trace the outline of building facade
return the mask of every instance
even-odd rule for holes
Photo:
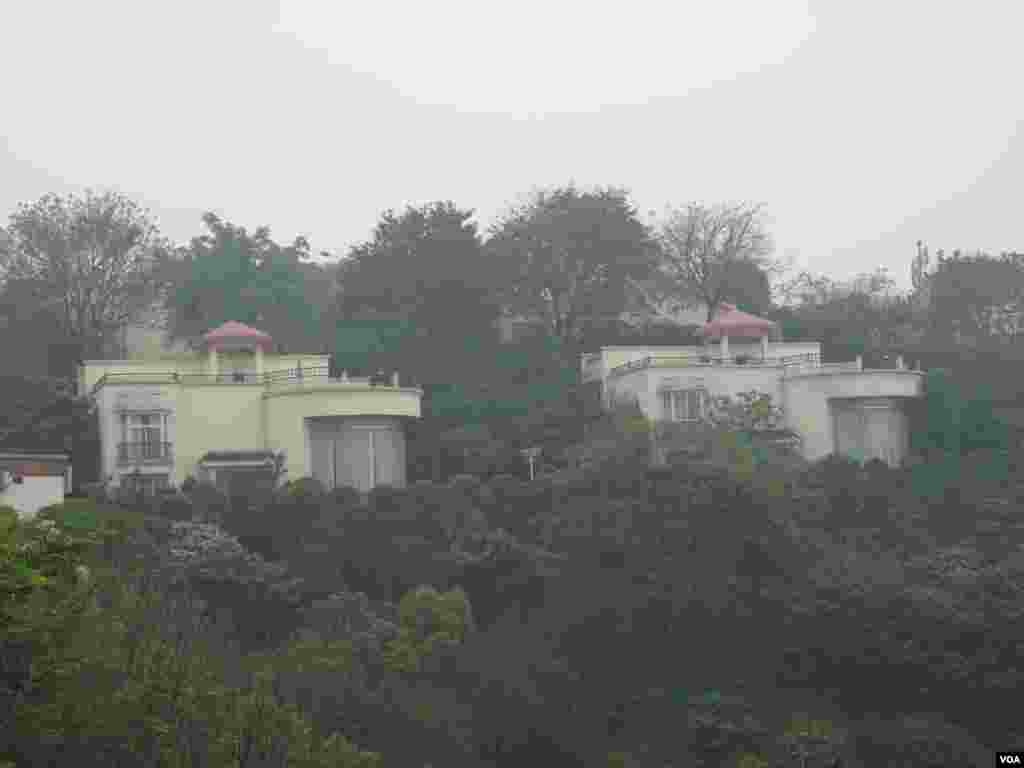
[[[21,518],[32,518],[44,507],[62,503],[66,494],[71,493],[72,475],[70,456],[62,453],[19,452],[0,452],[0,506],[8,506],[16,510]]]
[[[142,359],[85,361],[79,368],[78,392],[90,396],[99,419],[101,477],[113,487],[132,485],[146,491],[180,486],[188,476],[213,482],[228,492],[233,478],[272,467],[275,455],[283,454],[287,480],[312,475],[329,488],[347,485],[366,491],[379,484],[406,485],[405,424],[420,416],[421,389],[401,386],[396,373],[383,381],[330,376],[328,354],[274,354],[271,336],[237,322],[229,322],[203,336],[203,347],[195,352],[164,352]]]
[[[820,343],[771,341],[772,323],[745,314],[726,304],[711,323],[704,324],[707,339],[718,338],[717,345],[678,347],[606,347],[582,357],[582,381],[599,385],[603,405],[610,409],[617,400],[638,404],[645,416],[656,422],[699,422],[707,416],[713,398],[755,391],[770,395],[774,404],[782,407],[782,428],[799,436],[801,455],[812,461],[834,452],[863,459],[880,458],[895,467],[908,455],[909,429],[905,405],[908,400],[923,395],[923,373],[905,369],[900,359],[892,369],[865,369],[860,358],[850,362],[822,363]]]

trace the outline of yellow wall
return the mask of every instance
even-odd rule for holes
[[[261,384],[198,385],[177,387],[175,451],[175,481],[177,485],[189,474],[195,473],[198,460],[207,452],[213,450],[263,450],[265,446],[262,400],[264,388]]]
[[[309,470],[306,454],[305,418],[320,416],[402,416],[416,418],[420,416],[421,391],[414,388],[384,389],[360,385],[343,385],[334,383],[325,385],[303,384],[276,391],[268,391],[263,403],[267,433],[266,449],[286,452],[288,477],[294,479],[308,474]]]
[[[180,485],[188,475],[195,473],[198,460],[210,450],[286,450],[290,477],[301,477],[307,469],[304,418],[318,416],[420,416],[420,389],[371,387],[365,384],[332,382],[326,378],[329,355],[267,355],[264,360],[264,371],[286,371],[301,367],[308,372],[304,380],[266,384],[218,383],[189,380],[171,384],[166,377],[169,373],[190,374],[206,372],[206,356],[194,355],[181,359],[114,361],[88,361],[79,369],[82,392],[89,392],[105,373],[136,373],[130,380],[121,379],[104,386],[97,392],[105,476],[130,470],[117,465],[117,444],[121,440],[119,414],[123,410],[172,412],[165,441],[172,443],[174,455],[173,484]],[[309,375],[310,368],[323,368],[315,378]]]

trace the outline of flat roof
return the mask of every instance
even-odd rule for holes
[[[70,455],[65,453],[57,452],[19,451],[0,451],[0,461],[51,461],[70,462]]]

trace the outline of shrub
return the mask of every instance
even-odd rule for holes
[[[298,498],[305,497],[321,497],[325,495],[326,490],[321,482],[313,477],[304,477],[288,482],[285,487],[286,493],[292,497]]]
[[[414,519],[415,514],[407,494],[403,489],[399,489],[389,485],[381,485],[372,489],[369,494],[368,503],[374,520],[387,521],[397,521]]]
[[[384,662],[389,670],[408,674],[419,671],[425,658],[441,648],[460,644],[474,626],[469,601],[464,591],[458,588],[442,594],[432,587],[420,587],[405,595],[399,604],[399,628],[397,638],[386,643],[384,651]]]
[[[155,592],[121,587],[116,579],[108,581],[109,599],[105,608],[95,608],[70,645],[56,652],[60,673],[42,677],[34,696],[19,707],[11,732],[21,758],[32,764],[58,764],[62,753],[74,748],[76,766],[137,765],[142,755],[150,755],[154,764],[175,764],[184,743],[190,745],[190,759],[205,765],[226,765],[247,751],[254,760],[312,768],[325,765],[365,768],[379,765],[379,756],[360,752],[338,735],[322,740],[302,713],[279,696],[280,672],[301,649],[293,647],[280,656],[254,657],[238,665],[230,649],[199,620],[199,607],[193,602],[177,603]],[[243,672],[247,669],[255,674],[247,680]]]
[[[329,499],[332,504],[343,509],[348,509],[356,506],[362,502],[362,495],[358,489],[350,486],[338,486],[330,491],[329,495]]]
[[[106,483],[100,482],[84,483],[82,487],[83,492],[90,498],[97,502],[106,502],[109,498],[109,491]]]
[[[192,504],[184,495],[175,495],[161,499],[159,505],[159,515],[170,520],[179,521],[191,521],[195,513]]]
[[[222,523],[232,527],[228,520],[228,511],[229,503],[227,497],[217,488],[213,485],[208,483],[200,483],[194,487],[189,497],[193,508],[194,518],[203,522]]]

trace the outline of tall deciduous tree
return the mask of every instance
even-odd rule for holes
[[[318,322],[321,308],[308,301],[306,279],[302,270],[310,256],[309,242],[300,236],[284,247],[273,240],[268,227],[261,227],[252,232],[223,220],[214,213],[206,213],[202,219],[209,232],[193,239],[189,246],[179,251],[169,279],[174,285],[168,296],[168,307],[171,311],[172,336],[195,340],[208,330],[230,320],[251,324],[271,334],[278,343],[290,348],[320,346]]]
[[[40,310],[48,310],[57,320],[62,336],[85,355],[100,355],[106,339],[156,298],[158,267],[170,248],[147,213],[127,198],[115,192],[96,193],[89,191],[83,196],[45,195],[36,202],[22,204],[11,216],[4,243],[0,247],[0,275],[8,289],[29,293]]]
[[[461,209],[449,201],[439,201],[401,212],[385,211],[373,231],[371,239],[352,248],[339,267],[336,312],[338,320],[338,364],[342,366],[399,366],[426,385],[458,380],[457,370],[466,364],[479,365],[478,352],[494,342],[497,311],[492,298],[494,274],[485,258],[472,210]]]
[[[661,270],[675,281],[683,293],[696,292],[707,307],[707,320],[711,320],[716,309],[743,285],[756,268],[761,270],[775,267],[768,259],[772,251],[772,241],[761,219],[761,207],[744,203],[711,206],[692,203],[683,208],[670,210],[657,228],[657,238],[661,248]]]
[[[617,317],[627,305],[627,282],[649,279],[654,266],[654,242],[624,190],[607,187],[584,192],[572,185],[537,192],[527,204],[512,209],[494,228],[487,247],[495,256],[501,277],[503,305],[511,314],[543,319],[550,334],[561,342],[569,356],[589,325],[609,317]]]
[[[1012,340],[1019,336],[1021,328],[1021,314],[1024,310],[1024,254],[1006,253],[997,258],[980,253],[970,256],[955,251],[948,259],[940,250],[936,270],[929,278],[929,294],[928,311],[932,333],[948,339],[955,337],[967,343],[975,345]]]

